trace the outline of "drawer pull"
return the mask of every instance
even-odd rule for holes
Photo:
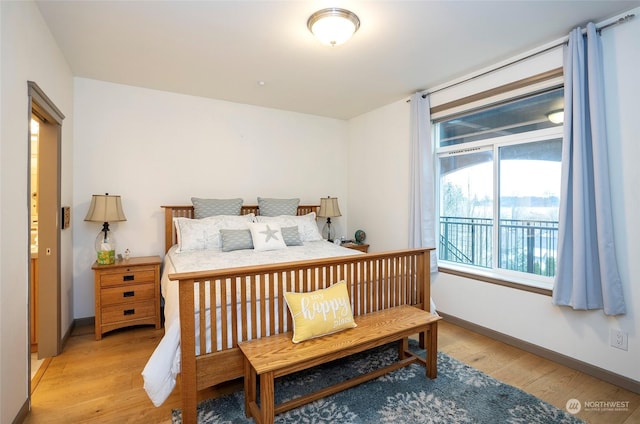
[[[128,310],[124,310],[123,313],[125,316],[130,315],[134,315],[135,313],[135,309],[126,309]]]
[[[123,292],[123,297],[134,297],[135,295],[135,291],[125,291],[127,292]]]
[[[124,275],[123,277],[123,281],[134,281],[135,276],[133,275]]]

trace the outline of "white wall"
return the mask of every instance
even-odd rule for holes
[[[42,19],[34,2],[1,2],[0,4],[1,24],[1,99],[0,192],[0,343],[0,423],[11,422],[27,400],[29,343],[27,321],[29,242],[29,226],[28,222],[29,192],[27,181],[29,170],[28,143],[28,129],[29,117],[27,80],[35,81],[65,115],[62,137],[62,204],[71,204],[72,188],[72,170],[73,82],[70,70]],[[71,230],[64,230],[62,234],[61,244],[62,304],[62,332],[66,332],[71,323]]]
[[[383,107],[355,118],[349,121],[349,168],[348,178],[349,218],[347,228],[347,237],[351,239],[358,228],[364,230],[367,235],[366,242],[370,244],[370,252],[404,248],[408,246],[409,226],[410,140],[409,121],[410,104],[403,100]]]
[[[637,242],[640,238],[640,191],[640,171],[636,161],[640,156],[638,106],[640,86],[636,70],[640,68],[640,51],[636,41],[640,39],[640,21],[636,19],[603,32],[605,64],[611,184],[618,262],[626,297],[628,313],[620,317],[607,317],[600,311],[577,311],[552,305],[550,297],[507,288],[443,273],[432,275],[432,294],[440,311],[627,377],[640,382],[640,371],[637,360],[640,349],[639,327],[640,291],[636,281],[640,271],[640,248]],[[349,177],[349,226],[363,226],[371,236],[372,250],[403,248],[409,246],[405,228],[408,217],[408,186],[409,106],[399,102],[350,120]],[[612,327],[629,332],[629,350],[625,352],[609,346],[609,332]],[[639,14],[639,9],[629,12]]]
[[[222,198],[242,197],[245,204],[257,204],[257,197],[299,197],[302,204],[319,204],[319,198],[329,195],[338,197],[343,216],[334,220],[339,229],[347,219],[347,125],[345,121],[115,84],[80,78],[75,78],[74,217],[74,314],[76,318],[94,316],[94,292],[91,266],[95,258],[93,243],[101,225],[84,221],[92,194],[108,193],[121,195],[127,221],[111,224],[117,243],[118,253],[128,247],[134,256],[164,254],[163,212],[160,205],[191,204],[190,197]]]

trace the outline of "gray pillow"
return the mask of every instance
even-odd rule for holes
[[[299,246],[303,245],[299,235],[298,226],[293,226],[291,227],[281,227],[281,232],[286,245],[289,246]]]
[[[236,250],[253,249],[254,247],[251,233],[249,229],[220,229],[220,236],[221,248],[223,252],[228,252]]]
[[[300,200],[299,198],[286,199],[266,198],[257,197],[260,216],[270,216],[268,217],[284,215],[297,215],[297,210]]]
[[[194,218],[199,219],[211,216],[224,215],[240,215],[243,199],[239,198],[233,199],[208,199],[192,197],[191,200],[194,207]]]

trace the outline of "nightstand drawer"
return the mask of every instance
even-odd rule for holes
[[[132,321],[144,318],[153,317],[155,313],[155,304],[153,300],[145,301],[104,307],[102,310],[102,325],[106,325],[123,321]]]
[[[155,293],[155,288],[154,284],[139,284],[135,285],[128,285],[102,289],[101,292],[101,305],[110,305],[122,303],[129,303],[147,300],[153,300]]]
[[[116,272],[103,272],[100,277],[100,283],[102,287],[108,286],[146,282],[154,282],[155,278],[155,271],[153,267],[137,267],[134,269],[129,270],[123,269]]]

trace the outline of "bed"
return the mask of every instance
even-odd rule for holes
[[[390,252],[365,254],[356,250],[344,248],[325,241],[305,241],[299,255],[283,256],[283,252],[254,254],[259,260],[245,260],[242,252],[228,252],[240,259],[232,265],[226,262],[218,263],[207,254],[200,252],[187,256],[176,256],[176,218],[194,219],[194,206],[163,206],[165,213],[165,249],[167,253],[163,267],[162,288],[165,301],[165,335],[144,370],[145,388],[154,404],[161,404],[174,387],[176,375],[180,374],[183,423],[196,423],[197,391],[241,377],[243,373],[243,360],[237,343],[246,340],[291,331],[292,323],[283,294],[288,291],[310,291],[328,287],[334,282],[345,281],[348,285],[354,317],[398,305],[409,304],[430,311],[430,248],[400,250]],[[296,219],[314,219],[318,206],[298,206]],[[244,216],[260,216],[257,206],[243,205],[240,213]],[[287,254],[298,251],[297,247],[287,247]]]

